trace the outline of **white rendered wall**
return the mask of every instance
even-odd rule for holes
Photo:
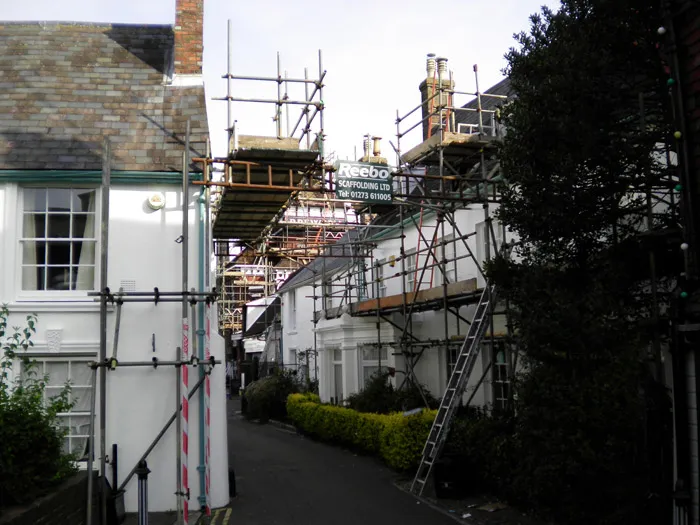
[[[362,369],[358,346],[364,342],[377,342],[376,320],[372,318],[352,317],[344,313],[339,319],[322,319],[317,326],[317,347],[319,351],[319,387],[322,400],[329,401],[334,395],[333,357],[326,347],[342,349],[343,378],[343,394],[345,398],[363,387]],[[312,317],[314,308],[312,285],[296,288],[296,329],[291,329],[292,322],[287,291],[282,300],[285,353],[291,348],[302,350],[313,345]],[[414,368],[418,379],[435,397],[443,396],[448,378],[446,350],[442,344],[426,350]],[[384,265],[383,274],[387,296],[402,293],[402,286],[400,252],[401,244],[396,231],[386,232],[385,239],[379,239],[377,248],[373,250],[374,261],[387,260],[392,256],[397,259],[394,268]],[[484,281],[470,252],[482,262],[485,255],[482,235],[471,234],[465,241],[458,240],[455,247],[457,281],[477,278],[477,286],[483,286]],[[445,338],[444,314],[440,311],[413,313],[412,335],[422,340],[439,340]],[[481,206],[455,212],[456,229],[445,221],[444,235],[457,237],[475,232],[479,224],[484,222],[485,215]],[[404,249],[409,253],[418,249],[425,250],[427,244],[420,237],[418,230],[411,222],[404,227]],[[465,399],[471,395],[489,363],[489,357],[482,352],[479,356],[465,392]],[[472,405],[484,405],[492,401],[489,373],[473,397]],[[447,318],[447,337],[468,332],[468,325],[462,321],[458,323],[455,315],[449,314]],[[401,331],[381,321],[381,341],[388,344],[399,340]],[[425,214],[422,220],[421,234],[430,242],[436,229],[436,217]],[[506,335],[505,318],[498,315],[494,320],[494,335],[501,336]],[[404,357],[388,355],[388,365],[400,371],[405,370]],[[474,316],[475,304],[459,308],[460,315],[468,320]],[[375,297],[376,287],[372,282],[372,273],[369,269],[366,276],[369,297]],[[432,287],[442,285],[442,274],[437,267],[432,272]],[[430,288],[431,271],[426,271],[419,289]],[[345,282],[344,273],[337,273],[331,276],[336,284]],[[399,314],[392,314],[393,321],[400,326],[404,324]],[[404,376],[399,372],[393,381],[398,387]],[[426,257],[423,253],[418,263],[418,272],[425,263]],[[340,306],[340,300],[335,292],[332,306]],[[443,231],[439,227],[437,238],[442,239]],[[317,300],[316,309],[321,310],[321,303]],[[317,291],[321,290],[319,277]],[[492,205],[491,214],[496,209]]]
[[[134,281],[136,291],[148,291],[157,286],[160,291],[179,291],[182,287],[182,245],[175,242],[182,232],[181,192],[172,186],[114,186],[110,193],[108,287],[116,292],[124,281]],[[39,314],[34,352],[44,357],[49,352],[46,330],[61,330],[60,349],[51,356],[97,358],[99,349],[99,306],[83,292],[24,294],[20,291],[18,236],[20,228],[19,190],[15,184],[0,185],[0,247],[4,255],[0,260],[0,302],[9,303],[15,325],[30,311]],[[111,443],[119,445],[119,478],[121,482],[176,409],[176,371],[173,366],[156,368],[121,368],[107,373],[107,454],[111,453]],[[119,361],[174,360],[177,346],[181,344],[181,305],[177,303],[126,303],[122,309],[118,354]],[[228,504],[228,467],[225,396],[225,367],[220,365],[211,375],[211,500],[214,507]],[[176,509],[176,440],[174,423],[149,456],[149,511],[163,511]],[[195,394],[190,403],[189,453],[190,509],[197,509],[199,492],[199,395]],[[199,190],[192,189],[189,195],[189,287],[198,288],[199,226],[196,206]],[[216,311],[212,306],[210,314],[212,330],[210,348],[215,359],[224,360],[224,341],[216,332]],[[125,499],[127,511],[137,511],[136,478],[127,485]],[[148,197],[158,190],[166,195],[166,207],[155,212],[146,205]],[[110,308],[108,319],[107,354],[111,356],[115,321],[115,308]],[[199,371],[193,368],[190,373],[190,385],[196,383]],[[156,351],[152,351],[151,342],[155,333]],[[99,286],[99,267],[96,274],[96,286]],[[99,456],[99,434],[95,439]],[[98,413],[96,428],[100,430]],[[111,477],[111,467],[106,474]]]

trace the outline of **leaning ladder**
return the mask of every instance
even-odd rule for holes
[[[467,335],[460,349],[459,354],[440,405],[423,450],[419,466],[411,486],[411,492],[420,496],[423,492],[431,473],[434,463],[438,459],[446,441],[450,425],[465,387],[472,372],[481,347],[481,342],[485,333],[489,318],[488,314],[490,309],[495,307],[496,295],[495,285],[487,285],[484,289],[480,298],[471,324]]]

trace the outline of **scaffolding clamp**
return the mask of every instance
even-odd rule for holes
[[[157,306],[158,303],[160,298],[160,293],[158,287],[154,287],[154,304]]]
[[[158,358],[154,356],[155,357],[152,357],[153,367],[155,370],[158,366],[159,362]]]

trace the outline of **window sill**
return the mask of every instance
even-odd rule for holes
[[[71,299],[67,297],[61,298],[48,298],[44,299],[34,298],[18,299],[8,304],[8,307],[11,313],[19,313],[62,312],[94,312],[96,313],[100,311],[100,303],[92,300],[93,299],[79,298]],[[108,304],[108,311],[113,311],[113,306]]]

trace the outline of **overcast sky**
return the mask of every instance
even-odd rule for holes
[[[560,0],[258,0],[205,0],[204,72],[211,135],[215,155],[225,155],[226,102],[211,100],[226,94],[226,81],[221,78],[227,67],[227,19],[233,21],[232,72],[237,75],[277,76],[276,53],[280,52],[282,69],[292,78],[301,78],[308,66],[310,78],[318,78],[318,49],[323,52],[323,68],[327,71],[324,92],[327,151],[335,151],[340,158],[353,158],[355,149],[361,154],[362,136],[367,133],[383,137],[382,150],[392,163],[395,159],[389,141],[396,143],[396,111],[403,115],[420,103],[418,85],[425,77],[425,55],[430,52],[449,58],[448,67],[453,71],[457,90],[473,92],[475,88],[473,65],[478,64],[481,91],[501,80],[506,62],[503,55],[514,45],[513,34],[529,28],[528,16],[546,5],[556,8]],[[54,20],[100,22],[173,24],[175,16],[175,0],[2,0],[0,20]],[[240,134],[274,135],[274,105],[234,103],[233,111]],[[276,98],[277,88],[275,83],[237,81],[232,83],[234,96]],[[414,133],[403,139],[401,150],[420,141]],[[290,120],[296,123],[299,107],[290,109]],[[290,99],[302,97],[303,93],[290,90]],[[457,103],[464,103],[469,99],[464,96]]]

